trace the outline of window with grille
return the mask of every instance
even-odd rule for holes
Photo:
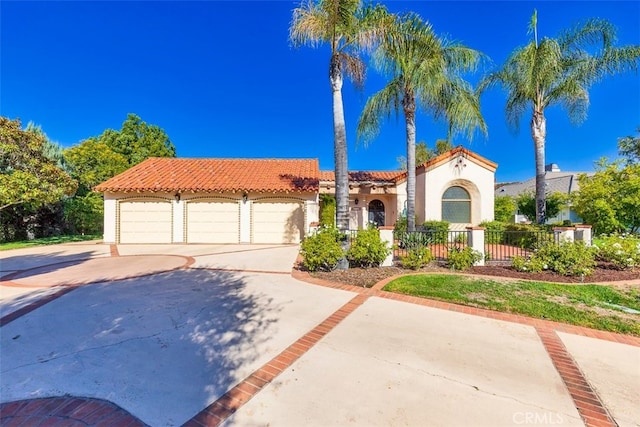
[[[457,186],[452,186],[445,191],[442,198],[442,220],[452,223],[471,223],[471,199],[469,193],[464,188]]]

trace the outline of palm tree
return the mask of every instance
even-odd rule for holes
[[[482,56],[478,51],[437,37],[429,24],[412,12],[396,19],[393,31],[389,32],[374,54],[375,65],[384,73],[390,75],[390,80],[384,88],[370,97],[365,105],[358,124],[358,135],[366,141],[372,138],[378,133],[381,118],[390,116],[394,112],[398,115],[401,108],[405,119],[407,154],[407,220],[408,230],[415,230],[416,132],[416,112],[418,105],[438,119],[444,118],[449,126],[449,137],[463,130],[470,138],[477,126],[486,133],[486,126],[480,112],[478,97],[473,91],[469,83],[460,77],[460,72],[476,70]]]
[[[290,39],[295,46],[306,44],[316,47],[319,43],[326,43],[330,46],[329,77],[333,101],[334,151],[336,194],[336,224],[340,230],[347,231],[349,226],[349,200],[346,131],[342,95],[343,78],[345,74],[358,86],[362,86],[365,76],[366,66],[359,55],[373,48],[384,32],[385,26],[391,19],[385,8],[378,5],[364,5],[358,0],[319,0],[315,2],[311,0],[294,9],[290,32]]]
[[[572,29],[563,32],[556,38],[543,38],[538,42],[537,25],[537,13],[535,9],[528,27],[534,38],[526,45],[515,50],[499,70],[488,75],[480,85],[480,91],[497,83],[507,90],[506,116],[509,124],[516,129],[525,110],[530,106],[532,111],[530,126],[535,152],[536,182],[536,222],[543,224],[546,219],[545,164],[546,120],[544,113],[546,108],[559,104],[567,109],[570,120],[576,124],[585,120],[589,101],[588,89],[591,85],[608,75],[629,70],[637,70],[640,56],[640,46],[612,47],[616,37],[615,28],[606,20],[592,19]]]

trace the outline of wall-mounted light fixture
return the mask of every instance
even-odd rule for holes
[[[180,202],[181,198],[181,197],[180,193],[176,193],[174,197],[175,197],[176,202]]]
[[[245,193],[242,195],[242,199],[245,204],[248,200],[248,195],[249,194]]]
[[[358,205],[359,204],[359,200],[357,197],[354,201],[355,205]]]

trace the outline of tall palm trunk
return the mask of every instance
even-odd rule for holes
[[[543,225],[546,220],[546,193],[545,170],[545,151],[546,129],[546,120],[542,111],[534,111],[533,117],[531,123],[531,133],[534,144],[536,172],[536,222]]]
[[[403,99],[403,106],[405,118],[406,128],[407,156],[407,227],[408,231],[415,231],[415,193],[416,179],[415,148],[416,144],[415,115],[416,108],[415,97],[413,93],[405,93]]]
[[[333,101],[334,141],[335,185],[336,209],[336,225],[340,231],[347,231],[349,228],[349,200],[347,154],[346,130],[341,89],[343,84],[343,79],[340,61],[335,54],[331,59],[329,76],[332,91]]]

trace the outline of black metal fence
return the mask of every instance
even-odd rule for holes
[[[541,231],[494,231],[484,230],[484,242],[485,262],[492,263],[510,263],[515,256],[527,257],[540,245],[547,242],[556,242],[553,232]],[[448,253],[454,248],[461,250],[468,246],[470,241],[470,231],[428,231],[394,232],[394,259],[407,255],[409,251],[425,247],[429,248],[436,260],[443,261],[448,258]],[[483,244],[480,242],[475,242],[475,246]]]
[[[555,242],[554,233],[546,231],[501,231],[485,230],[484,237],[485,261],[490,262],[510,262],[515,256],[528,257],[538,247],[543,244],[549,242]]]
[[[469,238],[469,231],[436,231],[428,230],[430,231],[394,232],[394,258],[399,258],[408,254],[409,251],[424,247],[428,247],[436,260],[446,260],[449,252],[452,248],[463,249],[468,246]]]

